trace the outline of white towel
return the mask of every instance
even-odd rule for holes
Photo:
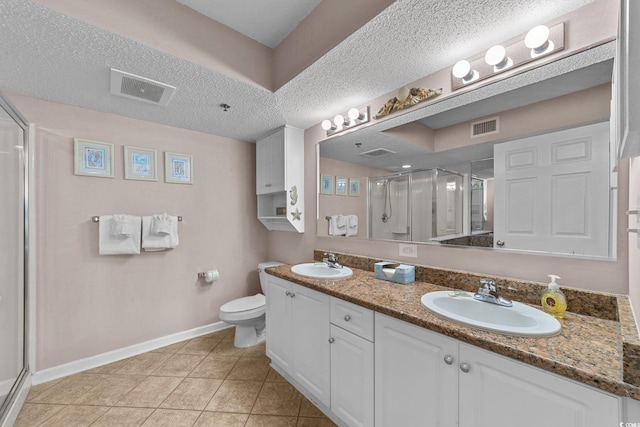
[[[177,216],[172,216],[165,214],[158,214],[160,215],[146,216],[142,217],[142,248],[146,251],[155,251],[175,248],[179,243],[177,223],[178,223]]]
[[[99,217],[99,255],[105,255],[136,254],[140,254],[141,230],[141,217],[119,214],[117,215],[104,215]]]
[[[358,217],[355,215],[347,215],[347,219],[346,236],[348,237],[352,237],[357,236],[358,232]]]
[[[343,215],[339,214],[338,215],[334,215],[330,217],[329,222],[329,236],[341,236],[346,234],[347,223],[346,219]]]

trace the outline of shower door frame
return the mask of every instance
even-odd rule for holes
[[[23,318],[23,366],[5,400],[0,403],[0,426],[10,425],[14,422],[31,386],[30,362],[32,358],[32,351],[34,338],[32,327],[34,321],[32,309],[35,299],[32,290],[32,285],[35,274],[34,250],[35,235],[31,232],[34,218],[30,213],[30,195],[33,196],[33,158],[32,145],[34,129],[11,102],[0,91],[0,106],[22,130],[23,145],[22,168],[24,194],[23,219],[23,301],[24,305]]]

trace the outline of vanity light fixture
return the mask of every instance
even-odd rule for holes
[[[530,55],[533,58],[543,55],[548,52],[553,51],[554,47],[553,41],[549,40],[550,30],[546,25],[538,25],[530,30],[525,37],[524,42],[527,48],[531,49]]]
[[[531,62],[536,61],[546,56],[563,50],[565,41],[565,23],[561,22],[550,27],[543,25],[539,25],[533,28],[528,32],[513,39],[508,43],[502,43],[494,46],[487,50],[483,57],[477,55],[472,59],[462,59],[453,66],[451,76],[452,90],[460,89],[466,85],[492,77],[500,73],[517,68]]]
[[[326,131],[327,136],[331,136],[335,134],[355,127],[365,123],[369,122],[370,118],[369,111],[369,107],[365,107],[363,108],[352,108],[345,114],[338,114],[331,120],[327,119],[322,121],[321,125],[322,129]]]

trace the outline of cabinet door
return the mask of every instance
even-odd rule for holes
[[[264,138],[256,143],[256,194],[266,194],[284,191],[285,166],[284,139],[284,128],[275,133]]]
[[[440,427],[455,426],[457,422],[458,373],[457,362],[457,341],[452,339],[416,326],[376,313],[375,318],[375,424],[379,427],[399,426],[408,427]]]
[[[293,377],[320,402],[328,407],[330,403],[330,350],[329,337],[330,331],[329,310],[329,296],[324,294],[292,283],[292,296],[293,351]]]
[[[331,324],[331,411],[343,420],[350,426],[357,426],[366,427],[373,426],[374,412],[373,406],[374,402],[374,368],[373,343]]]
[[[291,372],[292,354],[292,325],[291,312],[290,283],[282,279],[266,274],[266,281],[265,291],[266,299],[266,329],[267,333],[266,348],[267,356],[275,363],[288,372]]]
[[[459,373],[459,389],[460,427],[541,427],[598,427],[618,425],[618,410],[619,400],[614,396],[496,354],[461,343],[460,348],[460,361],[469,365],[469,373]]]

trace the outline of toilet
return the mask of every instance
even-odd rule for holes
[[[266,299],[262,293],[251,296],[239,298],[226,303],[220,307],[219,316],[220,320],[236,326],[234,343],[235,347],[242,348],[250,347],[258,344],[264,342],[266,338],[265,323]],[[258,267],[261,289],[265,279],[265,268],[284,264],[277,262],[265,262],[259,264]]]

